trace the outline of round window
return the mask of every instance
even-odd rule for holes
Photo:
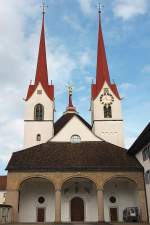
[[[38,202],[41,204],[45,202],[45,198],[41,196],[41,197],[38,198]]]
[[[109,199],[111,203],[115,203],[116,201],[116,197],[112,196],[109,198]]]
[[[80,143],[81,141],[81,137],[78,135],[72,135],[71,138],[71,143]]]

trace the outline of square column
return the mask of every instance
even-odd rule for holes
[[[104,222],[104,201],[103,190],[101,189],[97,189],[97,196],[98,210],[98,222]]]
[[[13,206],[12,207],[12,222],[18,222],[18,205],[19,195],[19,191],[17,190],[7,190],[6,200],[6,204],[9,205]]]
[[[147,208],[146,204],[145,191],[143,190],[138,190],[138,197],[139,203],[139,207],[141,211],[141,222],[147,222],[148,221]]]
[[[59,189],[55,190],[55,222],[61,222],[61,191],[62,190]]]

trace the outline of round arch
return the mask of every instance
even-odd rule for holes
[[[138,183],[137,183],[135,179],[134,181],[134,179],[127,176],[122,175],[124,176],[120,175],[114,175],[116,176],[112,176],[107,178],[103,181],[102,187],[104,190],[104,186],[108,183],[112,181],[114,179],[122,179],[127,180],[135,184],[138,189]]]
[[[19,191],[19,200],[18,204],[19,214],[19,222],[23,222],[28,223],[33,222],[31,223],[40,222],[53,222],[55,218],[55,187],[51,181],[47,178],[42,176],[30,176],[32,177],[27,177],[20,182]]]
[[[114,176],[107,178],[103,184],[104,202],[104,217],[106,222],[123,222],[124,219],[123,214],[124,216],[124,211],[129,208],[134,208],[134,209],[138,207],[138,190],[136,181],[130,177],[126,176],[116,175],[118,176]]]
[[[94,222],[98,221],[98,216],[97,195],[97,186],[93,180],[90,177],[78,175],[76,176],[70,176],[63,180],[61,187],[62,195],[61,208],[62,220],[63,222],[78,221]],[[72,202],[73,198],[74,199],[76,200]]]
[[[47,180],[50,184],[51,183],[54,188],[55,188],[55,186],[52,180],[51,181],[48,177],[39,175],[34,175],[36,176],[29,176],[25,177],[21,180],[19,182],[17,185],[17,189],[20,190],[21,185],[28,180],[38,178]]]
[[[74,176],[70,176],[64,179],[63,180],[61,184],[61,190],[65,184],[73,179],[80,179],[80,178],[90,181],[94,184],[97,189],[98,189],[98,186],[94,179],[89,176],[83,175],[72,175]]]

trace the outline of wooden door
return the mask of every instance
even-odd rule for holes
[[[45,208],[38,208],[37,211],[37,222],[45,222]]]
[[[112,221],[116,221],[114,222],[118,221],[118,215],[117,208],[110,208],[110,220]]]
[[[84,221],[84,202],[81,198],[77,197],[76,197],[72,199],[71,202],[71,221]]]

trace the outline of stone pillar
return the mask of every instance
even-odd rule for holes
[[[97,195],[98,209],[98,221],[100,222],[104,222],[104,201],[103,190],[102,189],[98,189],[97,191]]]
[[[147,222],[148,220],[147,209],[146,204],[145,191],[143,190],[138,190],[138,197],[139,207],[141,211],[141,221],[143,222]]]
[[[19,191],[17,190],[7,190],[6,199],[6,203],[7,205],[11,205],[12,207],[12,222],[18,222],[18,207],[19,195]]]
[[[55,222],[61,222],[61,189],[56,189],[55,192]]]

